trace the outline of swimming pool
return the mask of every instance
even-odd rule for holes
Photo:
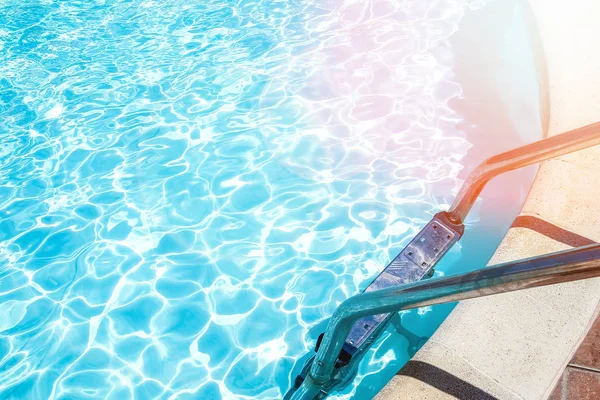
[[[66,398],[153,399],[281,398],[338,303],[361,290],[434,213],[449,202],[472,142],[465,117],[448,103],[462,99],[465,87],[457,82],[451,40],[469,7],[478,8],[484,3],[453,0],[422,2],[225,1],[30,1],[9,1],[0,6],[0,183],[0,397],[17,399]],[[338,396],[371,397],[440,324],[451,306],[407,312],[403,317],[404,335],[388,332],[367,356],[355,383]],[[479,267],[493,250],[505,227],[473,231],[487,243],[473,242],[467,269]],[[438,276],[455,267],[462,251],[458,248],[437,271]],[[529,139],[515,135],[509,148]]]

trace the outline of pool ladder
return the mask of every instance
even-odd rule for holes
[[[464,221],[486,183],[499,174],[600,144],[600,122],[514,149],[488,159],[475,168],[463,185],[449,211],[436,214],[433,218],[363,292],[344,301],[333,314],[324,333],[319,336],[314,356],[309,359],[285,398],[291,400],[312,400],[325,398],[329,392],[349,382],[354,377],[359,361],[375,340],[399,311],[525,289],[584,279],[600,276],[600,243],[555,253],[497,265],[460,275],[437,279],[425,279],[432,276],[433,269],[439,261],[464,234]]]

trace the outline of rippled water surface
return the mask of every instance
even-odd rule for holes
[[[6,1],[0,3],[0,393],[2,399],[156,399],[281,398],[328,318],[341,301],[361,290],[430,216],[444,206],[470,144],[457,126],[461,118],[447,103],[462,93],[452,74],[453,56],[447,38],[455,31],[468,3],[460,0],[331,2],[311,0],[97,1]],[[355,383],[338,396],[371,397],[438,325],[441,316],[427,321],[428,309],[407,314],[405,337],[380,341],[369,354]],[[355,388],[366,377],[384,369],[379,378]]]

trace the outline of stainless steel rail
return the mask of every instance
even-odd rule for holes
[[[448,217],[454,224],[463,222],[481,191],[488,181],[500,174],[549,159],[555,157],[600,144],[600,122],[590,125],[517,148],[490,158],[479,165],[472,171],[461,188],[453,204],[448,212]]]
[[[339,306],[330,320],[323,339],[308,375],[296,392],[292,395],[292,399],[312,399],[317,398],[333,375],[336,359],[349,332],[355,322],[363,316],[394,312],[431,305],[457,301],[542,286],[590,278],[600,276],[600,244],[594,244],[589,246],[503,264],[464,274],[445,278],[420,281],[415,283],[362,293],[346,300]]]
[[[286,395],[286,399],[322,399],[328,390],[345,381],[378,334],[385,328],[391,319],[391,313],[407,309],[477,297],[586,278],[600,276],[600,244],[505,264],[458,276],[442,279],[422,281],[440,259],[461,237],[464,229],[463,222],[486,183],[497,175],[558,156],[600,144],[600,122],[593,124],[512,150],[488,159],[473,170],[461,188],[455,201],[449,211],[436,214],[432,220],[382,272],[371,284],[366,291],[343,302],[333,315],[325,332],[317,345],[317,354],[307,362],[295,385]]]

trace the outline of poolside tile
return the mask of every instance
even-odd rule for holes
[[[600,370],[600,316],[596,318],[587,335],[576,352],[570,364]]]
[[[567,374],[566,397],[567,399],[588,400],[596,400],[600,398],[600,374],[593,372],[586,371],[573,368],[569,368]]]
[[[561,377],[557,383],[553,391],[548,398],[548,400],[562,400],[563,398],[563,390],[564,376],[561,376]]]

